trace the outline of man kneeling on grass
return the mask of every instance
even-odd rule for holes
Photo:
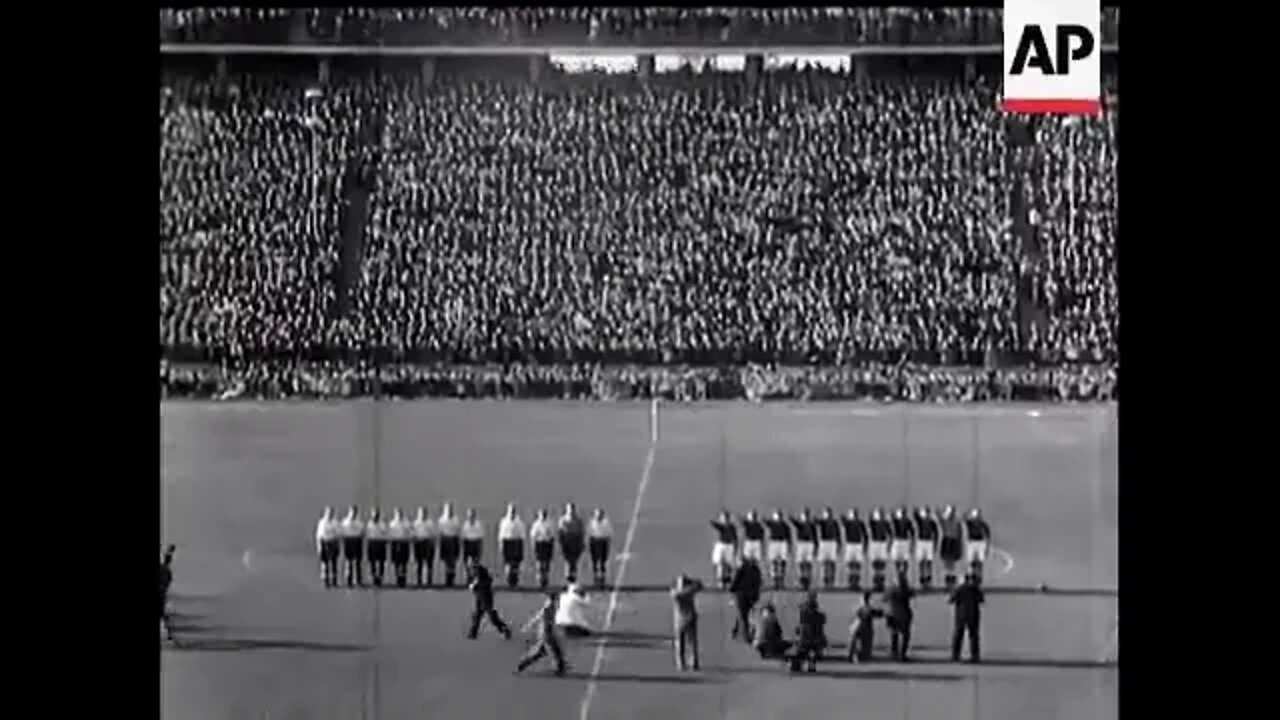
[[[754,646],[762,659],[773,660],[785,660],[792,644],[783,637],[783,632],[776,608],[772,602],[768,602],[760,610],[754,635]]]

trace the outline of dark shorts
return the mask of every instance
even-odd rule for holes
[[[523,540],[517,539],[507,539],[501,541],[501,551],[503,559],[506,564],[519,564],[523,561],[524,553],[524,544]]]
[[[564,557],[570,561],[574,561],[581,557],[584,549],[582,539],[569,539],[561,541],[561,547]]]
[[[393,541],[391,544],[391,558],[394,563],[399,564],[404,564],[408,562],[410,554],[410,542],[406,540],[404,541]]]
[[[349,561],[357,561],[362,559],[363,553],[363,538],[347,538],[342,540],[343,555]]]
[[[414,558],[419,562],[430,562],[434,561],[435,551],[435,544],[433,540],[417,540],[412,543]]]
[[[593,538],[589,540],[589,548],[591,557],[594,561],[599,562],[607,559],[610,541],[606,538]]]
[[[536,560],[541,563],[548,563],[553,559],[554,551],[554,543],[551,541],[534,542],[534,555]]]
[[[456,561],[459,555],[460,549],[460,539],[455,536],[449,536],[439,538],[439,553],[442,560],[449,561]]]
[[[950,538],[944,537],[941,541],[939,555],[943,561],[958,562],[962,556],[961,541],[957,538]]]
[[[462,540],[462,554],[464,559],[469,560],[479,560],[482,554],[482,550],[483,540]]]
[[[367,553],[369,561],[378,562],[386,561],[387,556],[387,541],[383,540],[371,540],[367,542]]]
[[[320,549],[320,560],[327,563],[338,559],[341,552],[341,545],[339,540],[326,540],[321,542]]]

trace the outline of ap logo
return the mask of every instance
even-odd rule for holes
[[[1005,112],[1075,114],[1097,114],[1100,110],[1101,86],[1101,0],[1004,0],[1003,33],[1004,90],[1002,105]]]

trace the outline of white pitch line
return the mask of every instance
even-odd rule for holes
[[[592,704],[597,692],[598,678],[603,666],[610,632],[618,609],[619,594],[625,578],[626,569],[631,557],[631,551],[639,521],[639,516],[643,498],[651,477],[656,457],[657,439],[655,435],[651,441],[641,478],[639,482],[628,529],[624,541],[619,565],[610,594],[606,616],[602,629],[602,641],[598,644],[587,688],[580,707],[579,720],[588,720]]]

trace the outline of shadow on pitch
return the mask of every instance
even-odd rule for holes
[[[211,652],[227,652],[277,650],[312,652],[364,652],[369,650],[368,646],[337,643],[327,643],[278,639],[246,638],[192,638],[179,635],[178,643],[170,647],[176,651]]]
[[[1118,667],[1118,663],[1111,661],[1077,660],[1046,659],[1040,658],[998,658],[992,659],[988,658],[982,660],[978,667],[986,666],[995,667],[1018,667],[1064,669],[1093,669]]]
[[[592,677],[591,673],[570,671],[560,679],[585,680],[596,680],[602,682],[618,682],[622,683],[694,685],[717,684],[725,682],[724,678],[700,673],[689,673],[670,675],[640,675],[616,673],[602,673]]]
[[[840,679],[894,680],[900,681],[904,680],[945,683],[966,680],[968,676],[959,674],[941,673],[924,669],[914,670],[904,666],[889,668],[877,668],[850,664],[842,660],[829,660],[819,664],[816,673],[802,672],[793,673],[780,663],[768,663],[758,666],[728,668],[732,673],[779,675],[789,677],[809,677]]]

